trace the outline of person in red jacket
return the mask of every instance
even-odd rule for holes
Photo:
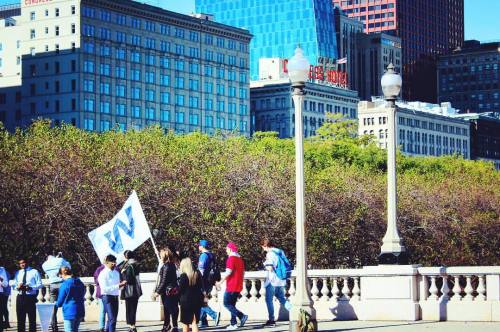
[[[240,319],[239,327],[243,327],[249,316],[243,313],[236,308],[236,303],[239,295],[243,288],[245,267],[243,260],[238,253],[238,248],[236,244],[232,242],[229,242],[226,247],[228,258],[226,262],[226,272],[219,283],[226,281],[226,287],[223,299],[223,304],[231,314],[231,319],[230,324],[225,330],[236,330],[238,327],[236,318]]]

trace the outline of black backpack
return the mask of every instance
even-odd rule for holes
[[[207,279],[208,283],[210,286],[214,286],[217,282],[221,280],[221,275],[220,270],[216,261],[215,256],[211,253],[207,253],[209,256],[210,261],[208,271]]]

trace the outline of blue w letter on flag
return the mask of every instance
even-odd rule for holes
[[[109,231],[104,235],[108,241],[110,248],[116,253],[121,253],[123,250],[123,245],[119,229],[121,229],[128,236],[133,239],[134,238],[135,224],[132,214],[132,207],[130,206],[125,210],[129,224],[128,226],[121,220],[117,218],[117,219],[113,227],[112,231],[113,232]],[[113,233],[113,240],[111,234],[111,233]]]

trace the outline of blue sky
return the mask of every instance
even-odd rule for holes
[[[500,0],[464,0],[465,4],[465,39],[477,39],[483,41],[496,40],[500,40],[500,21],[499,17],[500,9]],[[143,0],[142,2],[146,2],[154,5],[161,6],[166,9],[182,13],[188,14],[194,11],[194,0]],[[6,4],[15,3],[15,0],[0,0],[0,4]]]

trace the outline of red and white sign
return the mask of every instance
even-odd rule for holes
[[[309,79],[312,80],[322,81],[339,87],[346,88],[348,87],[348,77],[346,72],[337,70],[330,69],[326,69],[322,66],[316,66],[310,65]],[[285,73],[288,73],[287,64],[289,59],[284,59],[284,64],[283,68]]]
[[[37,5],[45,3],[52,2],[52,0],[24,0],[24,5],[26,6]]]

